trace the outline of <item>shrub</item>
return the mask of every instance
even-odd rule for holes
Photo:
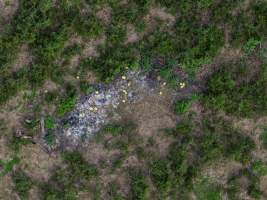
[[[79,191],[86,189],[86,183],[99,174],[97,167],[93,165],[86,162],[79,152],[73,151],[75,152],[65,152],[63,155],[63,159],[67,167],[58,168],[54,173],[50,179],[48,183],[46,183],[41,186],[42,190],[43,198],[46,199],[73,199],[77,199],[77,195]]]
[[[267,110],[267,103],[266,105],[267,94],[264,86],[267,82],[266,69],[265,65],[261,65],[258,73],[252,78],[247,82],[240,82],[241,76],[248,76],[250,68],[240,60],[239,63],[233,62],[228,64],[228,66],[222,66],[219,71],[218,71],[209,78],[207,86],[207,90],[204,96],[203,101],[206,106],[215,110],[222,110],[229,114],[244,117],[250,117],[254,115],[264,115]]]
[[[175,113],[179,114],[183,114],[187,112],[191,105],[191,101],[189,100],[180,100],[182,101],[177,101],[174,106],[174,109]]]
[[[257,160],[253,162],[251,168],[252,166],[252,171],[256,174],[260,176],[264,176],[267,175],[267,164],[262,162],[261,160]]]
[[[0,165],[1,169],[0,178],[5,175],[11,171],[12,171],[13,167],[19,163],[20,161],[21,160],[17,157],[12,158],[10,161],[4,161],[0,159]]]
[[[262,145],[266,150],[267,148],[267,129],[263,129],[265,130],[261,133],[260,139],[262,143]]]
[[[195,184],[194,187],[194,192],[198,200],[221,200],[222,198],[222,191],[221,191],[219,186],[206,179],[204,179]]]
[[[164,160],[157,160],[153,162],[152,161],[150,168],[151,172],[150,172],[152,180],[155,185],[160,192],[165,192],[166,190],[169,186],[169,171],[167,162]]]
[[[56,140],[56,137],[53,131],[51,130],[47,130],[49,131],[45,134],[44,139],[45,140],[47,144],[51,146],[55,144]]]
[[[62,102],[58,105],[57,112],[58,116],[62,117],[63,116],[68,112],[69,112],[74,108],[76,101],[76,97],[74,96],[70,96],[72,97],[68,97],[67,99],[60,101]]]
[[[18,171],[13,172],[12,177],[12,179],[15,185],[15,188],[18,194],[21,198],[22,199],[28,199],[28,193],[31,188],[33,185],[33,183],[29,177],[22,171],[16,170]]]
[[[55,122],[54,118],[50,116],[47,116],[44,121],[44,125],[46,129],[54,129],[56,125]]]
[[[131,185],[132,199],[141,200],[145,200],[148,191],[148,187],[147,182],[143,173],[139,170],[133,169],[130,173]]]

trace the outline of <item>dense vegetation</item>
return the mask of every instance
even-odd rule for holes
[[[18,8],[13,17],[0,32],[0,105],[4,105],[13,97],[24,91],[25,108],[13,108],[26,115],[25,120],[21,122],[27,137],[22,137],[16,133],[1,137],[7,137],[7,143],[12,159],[0,159],[0,178],[10,175],[13,185],[13,189],[21,199],[29,199],[30,190],[35,187],[41,200],[72,200],[85,198],[118,200],[175,199],[185,200],[194,197],[198,200],[222,200],[225,196],[230,200],[241,200],[240,193],[255,199],[266,199],[266,193],[260,186],[263,179],[267,174],[267,161],[259,155],[254,156],[256,150],[265,152],[267,148],[267,127],[259,127],[250,135],[238,128],[234,122],[245,118],[256,119],[267,115],[267,63],[266,59],[267,11],[267,3],[263,0],[248,1],[240,0],[203,0],[199,1],[187,0],[134,0],[124,3],[118,0],[20,0]],[[97,89],[89,82],[88,73],[92,72],[101,82],[110,82],[125,70],[140,70],[166,81],[168,87],[179,91],[179,82],[201,85],[201,91],[176,101],[171,107],[178,120],[176,128],[160,130],[149,138],[139,136],[137,124],[127,119],[110,123],[103,127],[92,141],[98,147],[107,153],[113,153],[108,160],[100,160],[97,164],[89,162],[79,148],[74,151],[60,151],[62,163],[51,170],[48,180],[37,180],[24,170],[19,157],[22,145],[37,144],[32,138],[39,137],[40,129],[39,125],[43,119],[46,135],[42,138],[50,148],[56,144],[57,121],[73,109],[79,96],[93,93]],[[218,165],[225,163],[238,163],[241,167],[228,175],[224,183],[217,177],[209,177],[204,173],[208,166]],[[23,46],[27,46],[32,59],[27,65],[22,65],[17,69],[12,68]],[[94,46],[97,56],[86,55],[86,44],[104,39],[104,42]],[[195,79],[204,67],[214,69],[205,80]],[[128,26],[132,26],[139,38],[133,42],[128,42]],[[171,141],[164,154],[160,152],[159,143],[166,140]],[[44,85],[47,81],[51,81],[57,89],[48,92]],[[104,8],[111,9],[107,20],[98,13]],[[166,15],[167,20],[159,14],[153,16],[151,9],[158,9]],[[195,112],[190,109],[196,104],[201,106],[201,112]],[[0,120],[0,132],[6,132],[7,126]],[[238,51],[238,55],[225,56],[222,52]],[[75,56],[79,57],[77,66],[72,66]],[[56,107],[52,112],[45,110],[50,106]],[[131,167],[128,161],[134,163]]]

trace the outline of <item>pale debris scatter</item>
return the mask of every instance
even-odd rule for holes
[[[90,95],[85,97],[79,101],[73,111],[65,118],[62,121],[63,124],[69,124],[68,128],[63,128],[63,135],[62,135],[64,139],[70,139],[72,143],[76,140],[77,141],[83,136],[89,137],[93,134],[100,130],[101,127],[109,121],[108,116],[108,112],[112,110],[117,108],[121,103],[126,103],[126,100],[128,103],[135,102],[141,99],[141,92],[153,91],[154,89],[149,87],[148,81],[152,82],[144,75],[138,72],[130,72],[116,80],[108,85],[104,85],[100,84],[97,87],[97,91]],[[159,84],[157,80],[155,80],[155,84]]]

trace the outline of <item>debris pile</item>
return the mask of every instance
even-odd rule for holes
[[[62,120],[64,125],[62,125],[63,129],[62,137],[66,140],[71,140],[72,144],[80,139],[85,137],[89,137],[99,130],[101,127],[109,121],[108,114],[112,109],[116,109],[120,104],[136,102],[142,98],[141,93],[153,91],[159,83],[157,80],[149,80],[147,76],[137,72],[129,72],[129,73],[116,79],[111,83],[107,85],[101,84],[96,86],[97,90],[91,94],[79,100],[79,101],[73,111],[70,113]],[[154,86],[155,87],[151,88],[151,81],[153,82]]]

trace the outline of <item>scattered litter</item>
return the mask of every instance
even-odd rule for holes
[[[104,124],[109,122],[108,114],[112,109],[116,109],[122,101],[123,103],[130,102],[135,102],[143,98],[142,97],[141,93],[154,90],[150,88],[150,83],[148,84],[149,79],[144,75],[138,72],[127,72],[127,78],[130,82],[125,82],[126,78],[126,75],[121,77],[121,79],[117,79],[113,82],[107,85],[101,84],[97,84],[95,87],[99,90],[84,97],[78,101],[73,111],[71,112],[61,120],[61,125],[63,132],[61,139],[71,141],[72,145],[79,145],[80,138],[89,137],[98,131]],[[129,88],[129,83],[136,86],[133,88]],[[70,124],[67,128],[64,124]],[[156,82],[153,84],[156,84],[157,80],[153,80]]]
[[[181,89],[183,89],[184,88],[186,84],[184,82],[180,82],[182,83],[179,83]]]
[[[159,95],[162,95],[162,92],[160,90]]]
[[[80,77],[78,76],[75,78],[80,79]]]

